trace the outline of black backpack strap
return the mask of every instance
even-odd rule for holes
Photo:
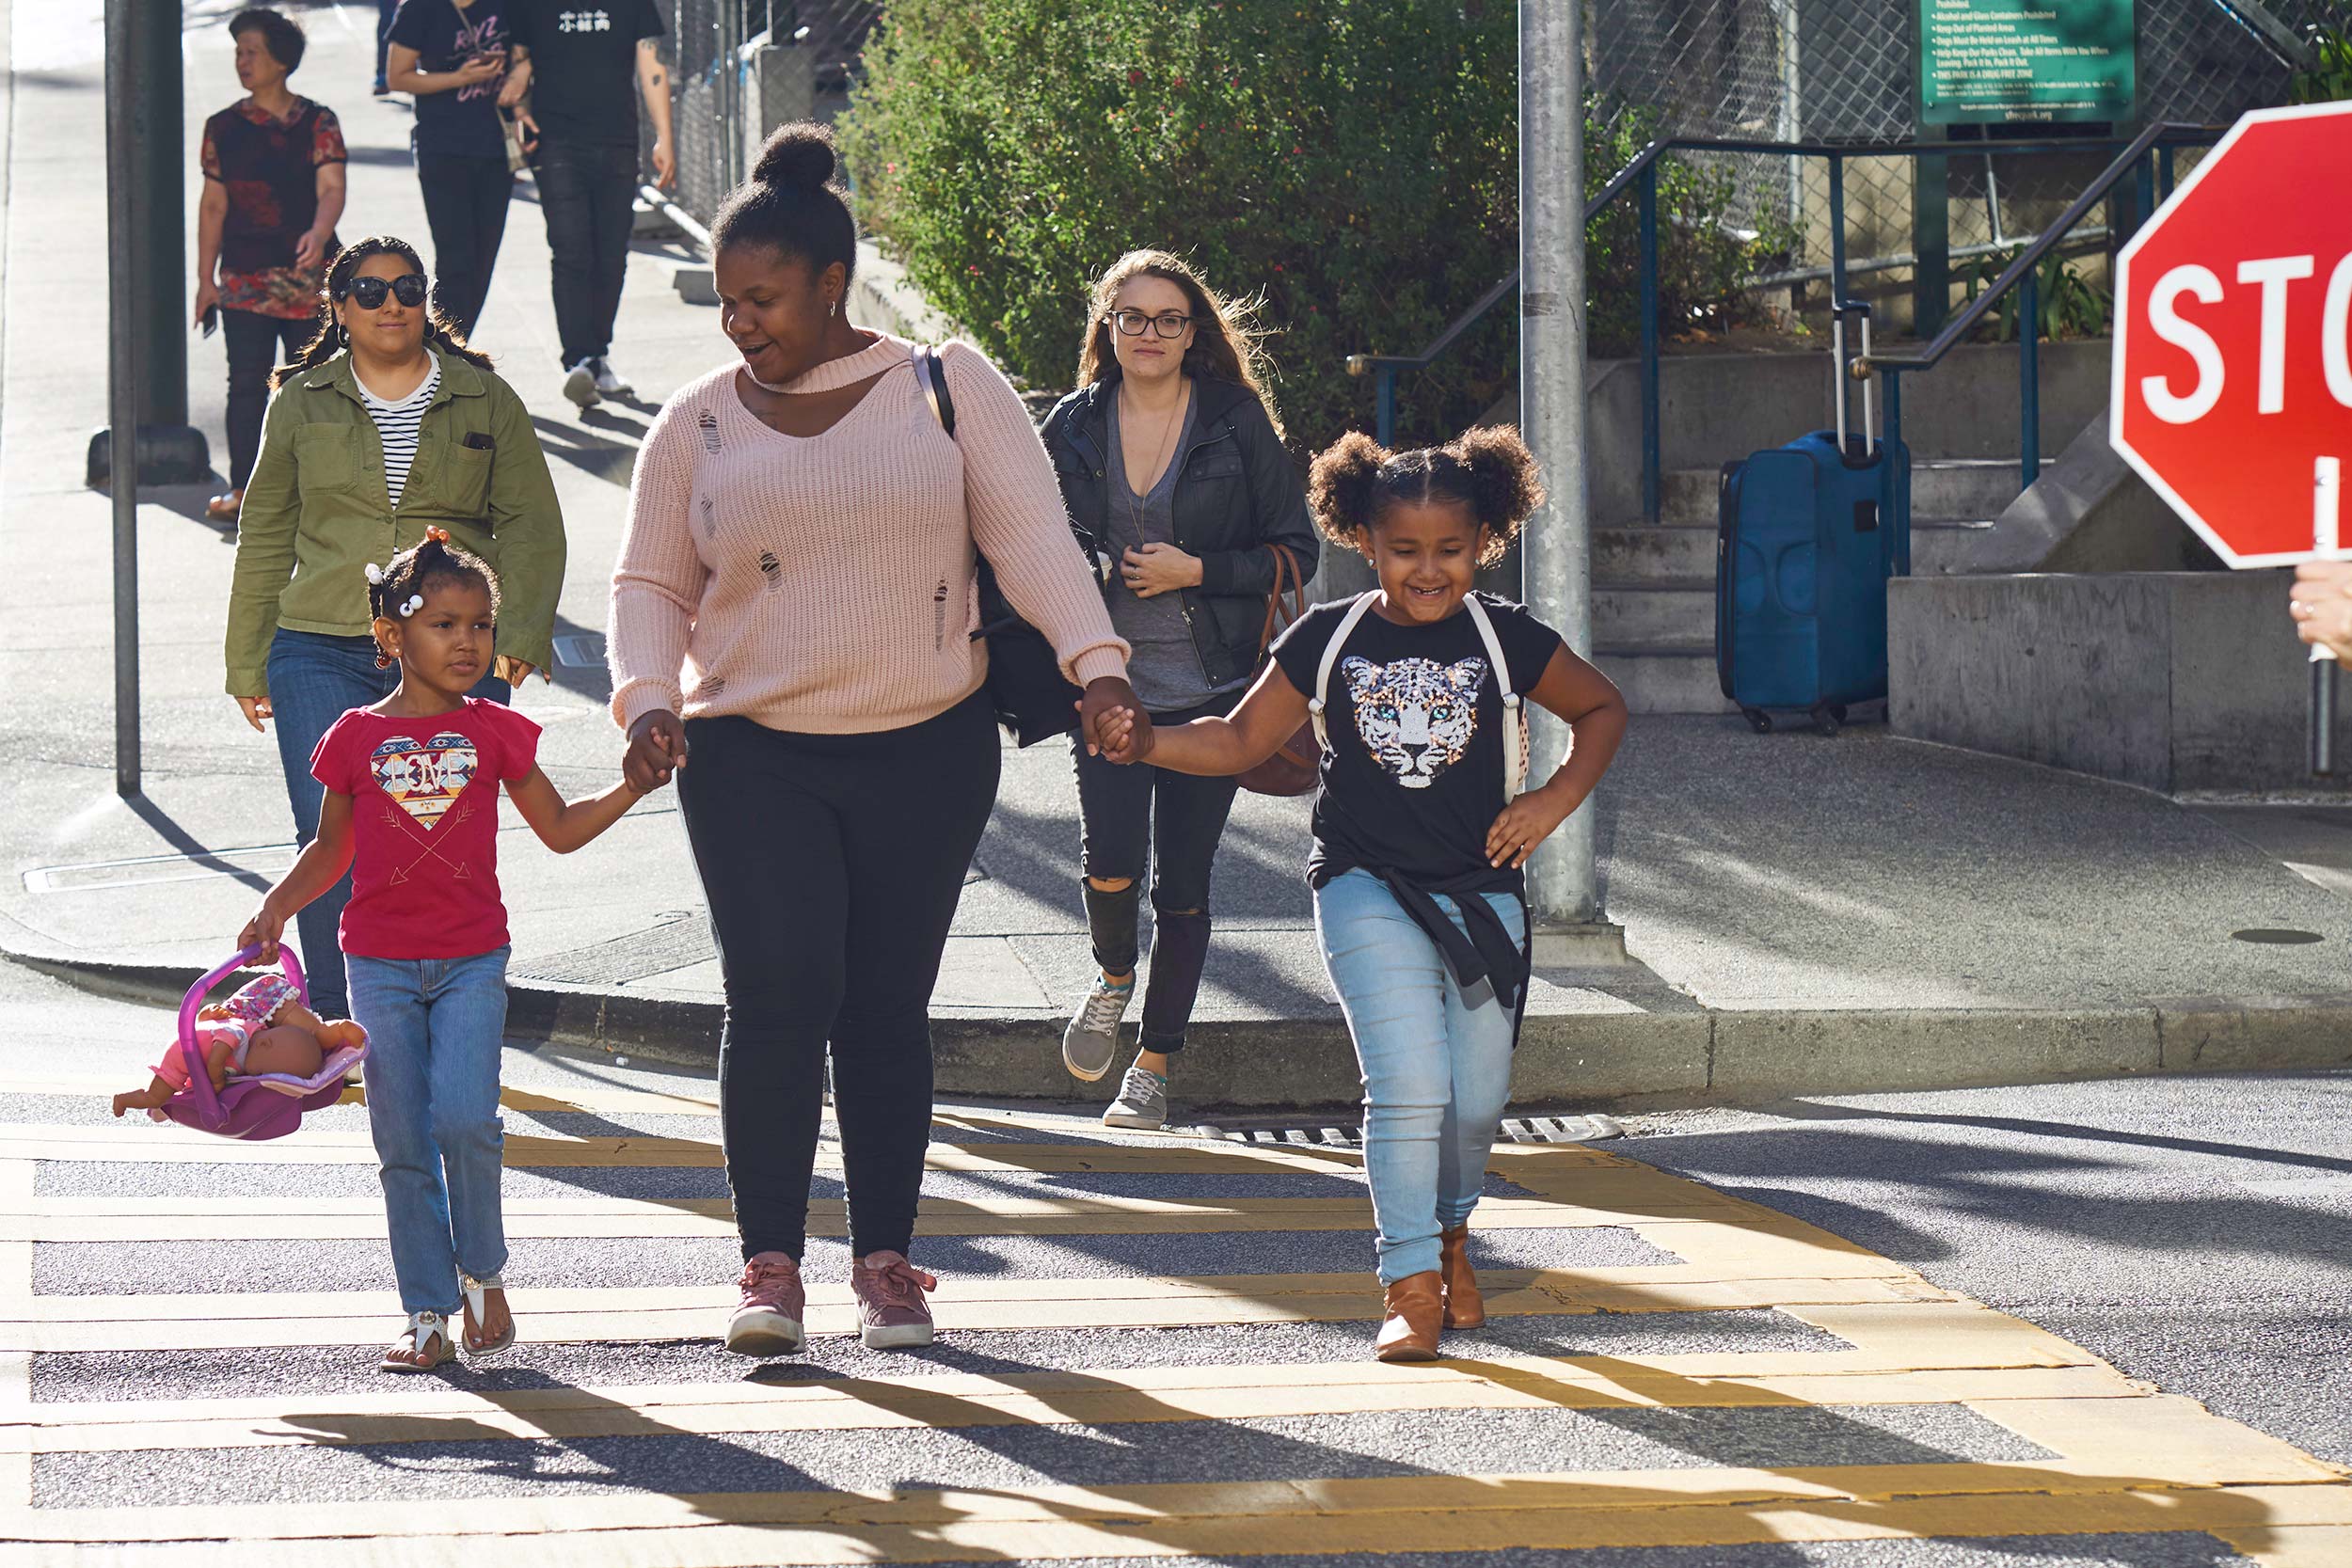
[[[952,439],[955,436],[956,415],[943,363],[935,350],[929,344],[919,344],[914,347],[913,357],[919,383],[944,432]]]

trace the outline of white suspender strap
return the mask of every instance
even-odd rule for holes
[[[1372,607],[1380,591],[1375,589],[1360,594],[1343,617],[1323,652],[1309,704],[1311,719],[1319,751],[1328,750],[1326,718],[1326,699],[1330,677],[1348,637]]]
[[[1466,596],[1464,603],[1486,647],[1494,673],[1502,705],[1504,773],[1503,789],[1506,805],[1523,789],[1528,764],[1528,738],[1520,697],[1515,692],[1499,638],[1480,599],[1473,594]]]

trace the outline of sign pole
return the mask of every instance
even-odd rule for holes
[[[142,267],[135,173],[140,140],[135,122],[139,87],[134,79],[139,8],[128,0],[112,0],[105,10],[107,128],[106,146],[109,246],[116,258],[110,273],[109,483],[113,530],[114,682],[116,788],[119,797],[136,798],[142,788],[136,512],[140,472],[138,457],[140,328],[137,293]]]

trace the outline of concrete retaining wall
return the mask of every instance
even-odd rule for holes
[[[2307,771],[2309,665],[2285,612],[2290,574],[2282,571],[1913,578],[1889,584],[1890,723],[1897,734],[2055,766],[2162,791],[2343,788],[2344,781],[2316,780]],[[2352,755],[2352,705],[2347,705],[2336,738],[2340,755]]]

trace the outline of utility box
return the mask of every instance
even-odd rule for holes
[[[815,55],[808,50],[791,42],[776,43],[764,32],[746,44],[742,55],[743,149],[747,174],[769,134],[781,124],[816,119],[817,77]]]

